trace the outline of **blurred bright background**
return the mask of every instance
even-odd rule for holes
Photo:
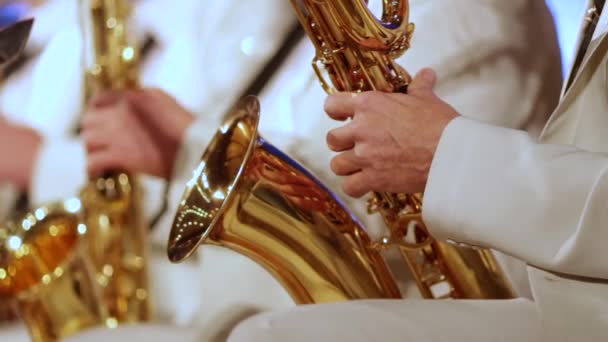
[[[562,53],[564,68],[565,71],[570,64],[573,58],[573,54],[576,37],[578,33],[578,28],[584,14],[584,4],[589,0],[546,0],[554,15],[557,25],[560,42],[562,49]],[[13,22],[21,15],[27,11],[28,6],[24,4],[28,1],[4,1],[0,0],[0,27]],[[38,1],[29,1],[33,3]]]
[[[547,3],[551,9],[555,18],[562,52],[562,59],[564,66],[565,71],[572,62],[574,52],[574,48],[580,24],[584,14],[584,5],[589,0],[547,0]]]

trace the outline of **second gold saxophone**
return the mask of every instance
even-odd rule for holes
[[[89,251],[96,270],[96,279],[101,289],[102,299],[109,315],[105,323],[111,326],[125,322],[137,322],[149,320],[151,315],[147,259],[147,227],[142,214],[140,189],[137,180],[133,176],[121,171],[108,170],[102,177],[91,179],[81,194],[87,226],[89,230]],[[138,86],[138,51],[128,40],[127,22],[131,9],[129,0],[80,0],[83,34],[85,45],[85,67],[87,71],[85,82],[85,100],[89,100],[92,95],[98,91],[134,88]]]
[[[36,342],[49,342],[68,337],[93,326],[105,325],[112,328],[122,323],[147,321],[151,317],[147,268],[147,230],[141,214],[139,192],[136,180],[124,172],[107,172],[103,177],[91,179],[78,197],[39,206],[22,217],[16,217],[0,226],[0,299],[10,301],[27,326],[32,340]],[[126,22],[129,12],[129,3],[125,0],[79,0],[84,46],[84,60],[87,71],[85,82],[86,102],[97,91],[137,87],[137,51],[127,41]]]

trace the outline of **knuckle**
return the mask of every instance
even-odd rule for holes
[[[356,158],[367,161],[370,157],[372,157],[370,148],[369,148],[367,144],[363,144],[361,143],[355,145],[353,151]]]
[[[351,121],[348,126],[350,129],[355,140],[365,140],[367,134],[367,130],[366,128],[368,120],[367,116],[363,113],[359,113],[355,115],[354,120]]]
[[[362,92],[358,94],[357,95],[353,100],[354,107],[358,110],[363,110],[367,108],[368,108],[373,96],[372,92]]]
[[[359,110],[365,110],[373,107],[375,103],[377,103],[379,98],[384,96],[384,93],[377,91],[367,91],[358,94],[354,99],[354,103],[355,107]]]

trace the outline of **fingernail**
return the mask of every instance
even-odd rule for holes
[[[435,77],[435,72],[431,69],[423,69],[422,72],[421,77],[426,80],[428,81],[432,81]]]

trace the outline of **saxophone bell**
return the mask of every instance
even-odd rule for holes
[[[102,324],[104,314],[102,304],[93,275],[93,270],[82,241],[86,239],[88,230],[83,222],[81,203],[76,197],[64,201],[39,207],[23,216],[20,221],[10,221],[0,228],[0,299],[10,302],[26,325],[33,341],[38,342],[56,341],[89,327]]]
[[[202,244],[211,244],[226,247],[247,256],[263,266],[283,285],[297,304],[330,302],[362,298],[400,298],[400,293],[384,260],[356,219],[348,213],[334,195],[306,170],[258,135],[259,102],[255,97],[248,96],[234,107],[229,118],[221,127],[208,146],[183,195],[169,236],[168,255],[171,261],[178,262],[188,257]]]

